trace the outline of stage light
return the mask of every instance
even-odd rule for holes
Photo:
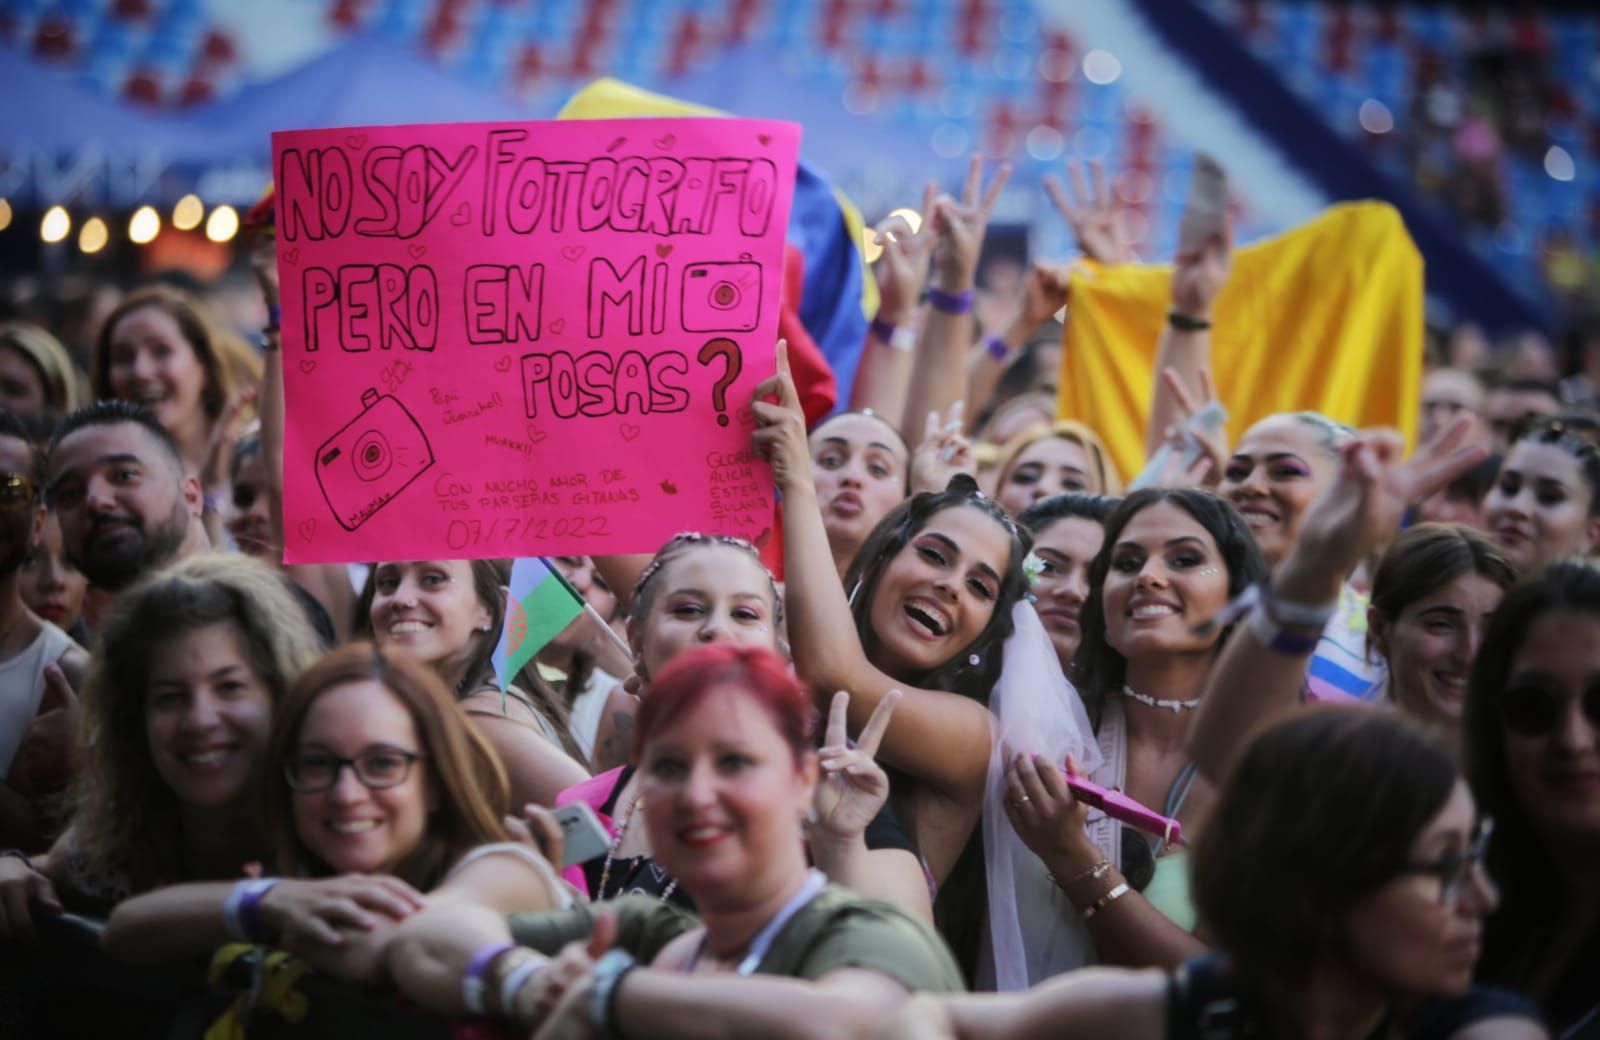
[[[1094,49],[1084,55],[1082,66],[1085,77],[1091,82],[1098,85],[1107,85],[1116,81],[1122,73],[1122,66],[1119,60],[1110,52],[1100,49]]]
[[[1376,136],[1388,133],[1394,129],[1394,120],[1391,110],[1382,102],[1372,97],[1362,101],[1358,111],[1358,120],[1362,128]]]
[[[171,222],[174,228],[186,231],[194,229],[200,225],[204,217],[204,206],[202,200],[196,195],[191,193],[186,195],[178,201],[174,208]]]
[[[58,243],[64,240],[71,231],[71,219],[66,209],[60,205],[55,205],[48,209],[41,222],[41,239],[47,243]]]
[[[0,198],[0,231],[4,231],[10,225],[13,215],[8,199]]]
[[[1574,180],[1576,174],[1575,163],[1570,153],[1564,148],[1558,145],[1552,145],[1547,151],[1544,158],[1544,170],[1554,180],[1568,182]]]
[[[130,220],[128,233],[130,240],[137,244],[147,244],[155,239],[161,231],[160,218],[153,206],[145,205],[137,209]]]
[[[107,245],[109,237],[108,227],[103,219],[97,216],[91,218],[83,225],[78,238],[78,244],[81,251],[86,254],[98,253]]]
[[[223,243],[232,239],[239,231],[239,219],[236,211],[231,205],[220,205],[212,211],[206,222],[205,232],[208,239],[214,242]]]

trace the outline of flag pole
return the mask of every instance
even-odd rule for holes
[[[615,632],[608,621],[601,616],[578,590],[571,584],[562,571],[547,558],[541,558],[550,572],[563,586],[569,594],[582,604],[583,611],[590,616],[602,631],[628,660],[632,660],[633,652],[625,640]]]

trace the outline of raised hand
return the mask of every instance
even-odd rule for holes
[[[949,410],[947,421],[942,419],[937,411],[930,411],[926,421],[923,439],[913,454],[910,467],[911,475],[910,485],[913,494],[923,491],[942,491],[947,487],[951,477],[958,473],[972,475],[975,471],[975,463],[970,440],[962,434],[964,402],[958,401]]]
[[[818,754],[822,777],[816,787],[807,829],[812,837],[835,841],[851,841],[860,837],[886,801],[889,793],[888,778],[874,758],[901,694],[899,690],[890,691],[873,711],[853,748],[849,745],[847,727],[849,692],[840,690],[831,701],[824,745]]]
[[[883,251],[874,265],[881,299],[878,316],[891,324],[902,325],[908,321],[920,297],[929,274],[929,257],[936,239],[933,229],[935,185],[931,181],[925,186],[919,226],[914,232],[905,217],[891,215],[877,225],[875,241]]]
[[[1068,167],[1072,188],[1070,197],[1053,175],[1045,177],[1045,187],[1052,201],[1072,231],[1079,249],[1087,258],[1106,264],[1131,262],[1134,258],[1126,229],[1125,212],[1116,202],[1107,184],[1102,162],[1096,158],[1090,164],[1093,191],[1085,184],[1081,162],[1069,160]]]
[[[754,390],[752,406],[757,428],[751,433],[754,451],[770,463],[775,484],[781,492],[811,486],[812,479],[805,421],[788,363],[786,341],[780,340],[777,346],[775,375],[761,382]]]
[[[932,217],[935,239],[933,267],[937,288],[945,292],[958,293],[970,290],[974,284],[980,252],[989,217],[1011,173],[1010,164],[1002,164],[986,190],[982,188],[983,161],[975,154],[971,159],[961,201],[943,194],[934,201]]]
[[[1296,543],[1284,565],[1283,570],[1328,570],[1344,575],[1397,534],[1402,513],[1410,505],[1434,493],[1481,460],[1488,450],[1478,443],[1466,444],[1472,428],[1471,416],[1460,415],[1408,458],[1404,456],[1404,442],[1398,433],[1390,430],[1364,431],[1341,449],[1341,467],[1333,482],[1308,509]]]
[[[1231,271],[1232,255],[1232,233],[1230,220],[1223,235],[1209,237],[1199,251],[1175,258],[1171,289],[1173,309],[1193,318],[1207,318],[1216,298],[1224,287]]]
[[[235,393],[227,403],[217,422],[213,425],[200,475],[202,487],[210,493],[226,487],[229,483],[234,450],[248,423],[243,418],[244,410],[257,399],[260,390],[252,385]]]
[[[14,776],[20,775],[31,791],[42,792],[60,788],[68,782],[75,771],[76,743],[81,711],[79,699],[59,664],[52,662],[43,669],[46,686],[35,715],[26,728],[13,765]]]

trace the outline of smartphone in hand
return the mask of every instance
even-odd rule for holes
[[[1203,152],[1195,155],[1188,195],[1179,230],[1178,256],[1189,256],[1199,252],[1210,238],[1225,236],[1228,204],[1228,185],[1225,171],[1213,157]]]

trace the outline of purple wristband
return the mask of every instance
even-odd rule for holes
[[[875,317],[870,325],[871,332],[880,342],[891,345],[897,326],[879,317]]]
[[[930,303],[935,309],[947,314],[958,315],[967,313],[971,310],[972,302],[972,289],[964,290],[958,293],[949,293],[935,287],[930,287],[928,291],[928,298]]]
[[[987,354],[997,362],[1003,363],[1007,361],[1011,355],[1011,348],[999,335],[990,334],[984,341],[984,348]]]
[[[265,895],[277,884],[278,878],[267,878],[249,883],[239,902],[238,915],[241,928],[245,934],[255,941],[265,938],[265,930],[261,917],[260,904]]]
[[[483,946],[472,958],[462,980],[462,991],[463,1001],[474,1015],[482,1015],[486,1013],[485,991],[485,974],[495,959],[517,947],[513,942],[500,941]]]

